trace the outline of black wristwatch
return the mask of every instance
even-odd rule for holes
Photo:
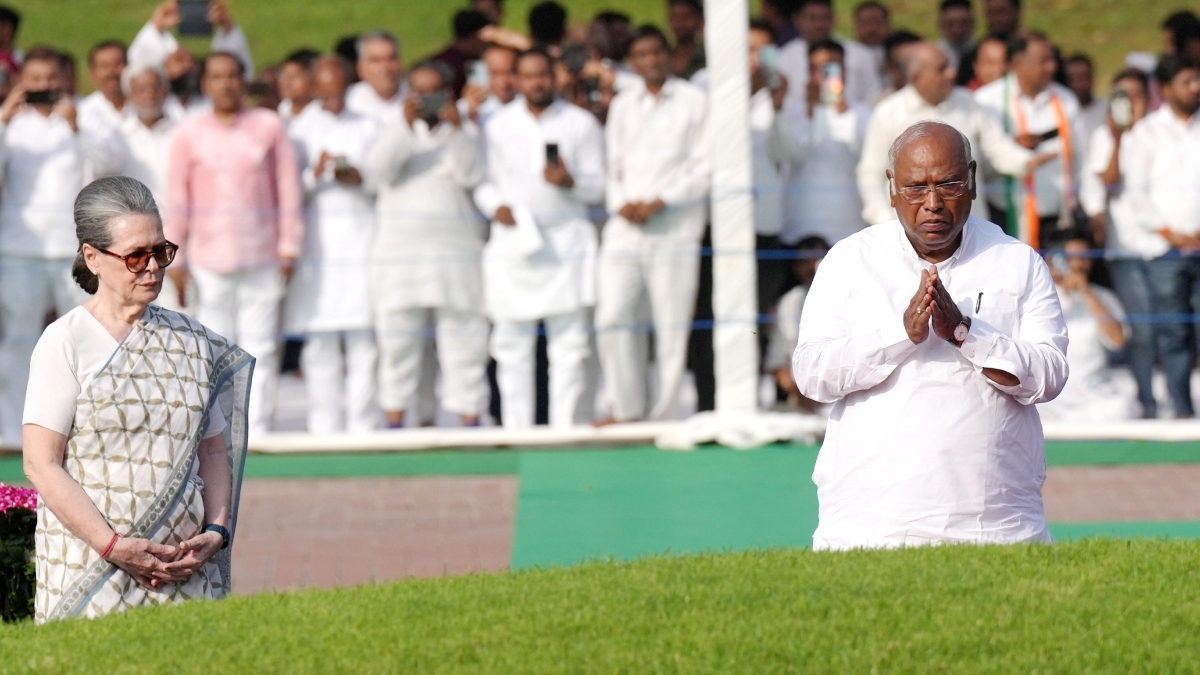
[[[221,549],[223,550],[229,547],[231,539],[231,534],[225,527],[215,524],[209,524],[203,528],[202,532],[206,533],[211,531],[219,533],[222,538],[222,544]]]
[[[971,318],[964,315],[959,323],[955,328],[951,336],[946,340],[956,347],[961,348],[968,336],[971,325]]]

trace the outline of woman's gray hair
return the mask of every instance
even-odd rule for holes
[[[98,291],[99,279],[87,266],[83,254],[83,245],[87,244],[100,249],[110,248],[113,240],[110,224],[114,218],[134,214],[152,215],[161,221],[159,210],[151,192],[145,185],[135,179],[124,176],[113,176],[98,179],[87,186],[78,195],[74,204],[74,218],[79,248],[72,270],[72,276],[82,289],[93,295]]]
[[[973,161],[970,141],[965,134],[951,126],[942,122],[927,120],[915,123],[903,132],[891,145],[888,156],[888,169],[894,176],[895,168],[895,162],[901,148],[911,142],[930,137],[934,135],[944,128],[952,130],[961,140],[961,150],[965,165]]]

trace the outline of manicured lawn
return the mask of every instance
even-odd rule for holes
[[[9,672],[746,672],[1194,672],[1195,642],[1200,626],[1200,574],[1195,565],[1200,542],[1092,540],[1051,546],[928,549],[840,554],[782,551],[703,555],[409,582],[331,591],[261,596],[138,611],[98,621],[70,621],[37,629],[29,624],[0,627],[0,671]]]
[[[349,3],[324,0],[278,0],[264,1],[227,0],[238,20],[244,25],[259,65],[278,62],[292,49],[305,44],[329,50],[337,37],[385,26],[402,37],[404,57],[410,62],[438,50],[450,37],[450,17],[466,0],[355,0]],[[1134,50],[1161,51],[1160,23],[1168,13],[1188,4],[1172,0],[1028,0],[1022,3],[1026,25],[1049,33],[1067,52],[1084,51],[1093,55],[1104,78],[1118,70],[1125,53]],[[156,0],[7,0],[24,15],[19,42],[26,47],[43,41],[71,50],[82,60],[93,43],[112,36],[129,42],[149,17]],[[569,10],[571,23],[583,22],[603,8],[629,12],[636,21],[664,22],[666,0],[560,0]],[[893,8],[893,24],[936,39],[936,2],[932,0],[892,0],[886,3]],[[506,0],[506,24],[524,30],[526,13],[537,0]],[[849,14],[856,2],[837,2],[840,33],[850,30]],[[84,66],[81,62],[81,85],[90,90]],[[189,42],[202,52],[208,44],[203,40]],[[982,11],[978,21],[983,31]]]

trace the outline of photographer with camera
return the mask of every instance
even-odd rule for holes
[[[483,179],[484,166],[475,123],[462,119],[453,97],[453,72],[439,61],[426,61],[410,71],[402,117],[383,127],[366,160],[366,178],[378,186],[377,227],[370,254],[369,278],[380,358],[380,400],[390,428],[403,427],[406,415],[418,401],[418,384],[433,352],[426,349],[426,336],[433,330],[442,379],[441,402],[443,410],[459,415],[465,426],[478,424],[487,358],[488,325],[484,315],[480,259],[485,237],[468,194]]]
[[[18,442],[21,437],[21,416],[31,353],[43,328],[48,310],[63,315],[86,298],[69,274],[78,248],[71,209],[77,193],[83,188],[86,170],[106,173],[117,154],[111,146],[111,136],[100,137],[80,130],[74,96],[65,91],[60,55],[52,49],[42,47],[29,50],[18,82],[0,107],[0,183],[3,187],[4,203],[0,213],[0,321],[5,331],[0,347],[0,434],[5,441]]]

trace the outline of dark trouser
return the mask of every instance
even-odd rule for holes
[[[697,395],[697,412],[715,410],[715,371],[712,327],[714,315],[712,302],[713,284],[713,262],[711,252],[711,232],[707,226],[701,245],[703,251],[700,266],[698,287],[693,328],[689,337],[688,354],[688,365],[693,374]]]
[[[1149,276],[1149,262],[1135,258],[1122,258],[1111,261],[1110,268],[1115,290],[1128,316],[1131,326],[1130,336],[1126,343],[1126,352],[1129,364],[1137,384],[1137,393],[1144,417],[1151,418],[1157,416],[1157,405],[1153,395],[1151,383],[1156,359],[1156,339],[1158,331],[1155,322],[1155,308]]]
[[[771,325],[768,319],[772,309],[784,292],[784,287],[789,277],[789,267],[793,259],[787,256],[794,255],[781,242],[778,236],[756,235],[756,249],[758,254],[756,262],[757,282],[757,308],[759,320],[758,334],[760,345],[760,359],[765,352],[766,346],[770,334]]]
[[[1176,417],[1190,417],[1194,415],[1190,387],[1190,376],[1196,348],[1195,318],[1200,306],[1200,259],[1180,256],[1178,252],[1174,251],[1147,264],[1148,276],[1154,308],[1156,312],[1159,355],[1166,375],[1169,395]]]

